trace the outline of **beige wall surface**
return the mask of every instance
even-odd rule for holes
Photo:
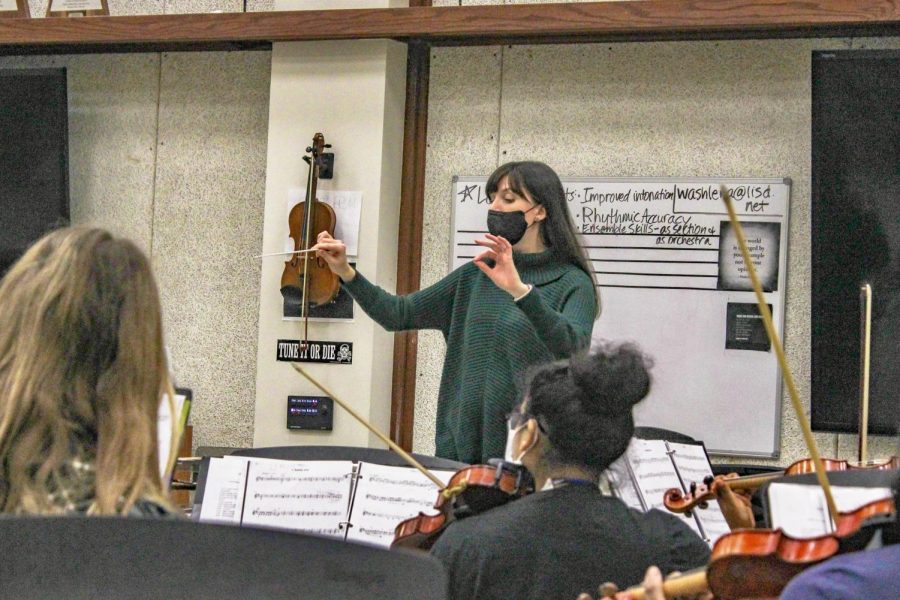
[[[127,54],[0,58],[0,68],[66,67],[68,78],[70,195],[72,223],[99,226],[134,240],[151,258],[163,300],[165,332],[178,385],[191,388],[195,396],[192,418],[195,445],[248,446],[252,444],[260,264],[249,259],[261,248],[265,171],[270,52],[236,52],[224,53]]]
[[[786,352],[806,407],[809,403],[810,351],[810,56],[814,49],[900,47],[900,38],[870,40],[791,40],[594,44],[432,49],[432,64],[422,285],[432,283],[448,272],[451,175],[487,174],[503,161],[533,159],[546,161],[564,176],[790,177],[793,181],[788,258],[785,334]],[[420,334],[414,451],[433,452],[435,401],[445,348],[440,335]],[[780,459],[743,459],[739,462],[788,462],[808,455],[787,398],[783,399]],[[824,455],[853,456],[855,435],[816,434]],[[879,437],[870,442],[870,455],[896,454],[897,437]]]

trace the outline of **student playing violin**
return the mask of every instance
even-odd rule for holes
[[[627,507],[621,500],[604,495],[598,488],[599,475],[625,451],[634,430],[632,406],[645,397],[651,388],[647,360],[634,346],[605,347],[536,368],[528,377],[522,401],[509,416],[506,459],[521,462],[534,476],[537,493],[451,524],[437,541],[431,552],[448,568],[451,599],[523,599],[574,598],[582,591],[595,589],[598,581],[640,582],[648,566],[658,564],[667,570],[687,570],[707,563],[710,549],[693,531],[673,515],[654,510],[644,513]]]
[[[369,316],[390,331],[434,328],[442,332],[447,345],[438,397],[436,432],[436,456],[471,463],[484,463],[501,455],[506,435],[503,416],[515,405],[517,380],[528,366],[567,357],[589,345],[593,323],[599,313],[599,300],[592,268],[577,236],[560,179],[550,167],[540,162],[512,162],[499,167],[489,178],[485,190],[491,201],[486,217],[488,234],[476,243],[485,249],[472,262],[460,267],[430,287],[406,296],[393,296],[371,283],[347,263],[345,244],[324,232],[318,235],[317,253],[342,280],[343,285]]]
[[[900,522],[895,514],[876,534],[866,550],[837,555],[805,570],[790,580],[779,596],[780,600],[844,600],[857,599],[886,600],[897,598],[900,587]],[[665,600],[662,574],[657,567],[649,567],[642,584],[645,600]],[[606,584],[601,588],[607,590],[605,597],[610,597],[616,600],[631,600],[631,595],[626,592],[614,593],[616,585]],[[894,506],[900,506],[900,476],[892,482]],[[696,596],[696,600],[709,600],[714,596],[706,591]],[[591,600],[590,596],[583,594],[577,600]],[[803,562],[802,556],[798,555],[791,558]]]

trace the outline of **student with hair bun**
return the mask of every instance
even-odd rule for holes
[[[610,346],[536,368],[528,377],[522,401],[508,417],[507,461],[521,462],[533,475],[539,492],[475,516],[451,523],[431,552],[445,564],[449,574],[451,599],[523,599],[576,598],[580,592],[596,590],[598,583],[612,580],[623,585],[640,583],[648,566],[659,565],[666,571],[684,571],[708,563],[709,547],[675,516],[654,510],[644,513],[627,507],[621,500],[604,495],[597,486],[601,473],[626,450],[634,431],[632,407],[648,394],[651,382],[648,359],[633,345]]]

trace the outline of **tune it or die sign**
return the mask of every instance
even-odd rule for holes
[[[304,343],[298,340],[277,340],[276,361],[292,362],[352,364],[353,343],[349,342],[319,341],[310,340]]]

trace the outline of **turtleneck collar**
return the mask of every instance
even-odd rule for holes
[[[513,252],[513,260],[523,282],[539,285],[549,283],[562,277],[569,270],[569,263],[560,261],[551,248],[541,252],[533,253],[527,253]]]

